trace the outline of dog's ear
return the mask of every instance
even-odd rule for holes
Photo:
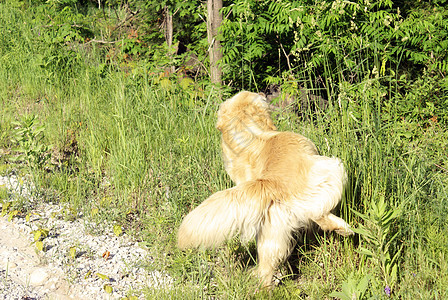
[[[271,118],[270,113],[269,105],[266,101],[266,98],[260,94],[256,94],[252,101],[250,106],[246,108],[246,113],[251,116],[251,117],[255,123],[265,130],[277,130]]]

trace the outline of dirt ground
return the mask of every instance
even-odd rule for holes
[[[26,237],[13,223],[8,221],[5,217],[0,217],[0,268],[1,272],[0,284],[3,280],[3,290],[0,294],[6,299],[12,299],[18,297],[22,299],[81,299],[70,286],[64,278],[63,270],[48,264],[36,253],[35,248]]]

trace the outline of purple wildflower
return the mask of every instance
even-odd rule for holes
[[[388,286],[386,286],[384,290],[387,296],[390,297],[391,293],[391,288]]]

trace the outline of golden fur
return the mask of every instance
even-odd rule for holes
[[[187,215],[180,226],[178,234],[178,245],[181,249],[203,247],[215,247],[238,234],[243,242],[256,238],[259,264],[256,272],[266,286],[270,285],[275,271],[279,264],[289,256],[293,243],[293,232],[310,225],[312,221],[316,223],[324,230],[334,231],[345,236],[353,234],[346,221],[330,213],[340,201],[346,177],[345,169],[339,159],[320,156],[314,144],[303,136],[290,132],[277,132],[269,114],[268,105],[263,97],[257,94],[244,91],[239,93],[222,104],[218,112],[217,128],[222,134],[222,148],[226,171],[237,186],[215,193]]]

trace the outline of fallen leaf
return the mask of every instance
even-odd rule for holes
[[[76,247],[74,246],[72,247],[70,247],[70,255],[74,260],[76,256]]]
[[[122,234],[122,230],[120,225],[114,225],[113,230],[115,234],[117,237],[121,235]]]
[[[110,294],[113,292],[113,288],[109,285],[107,284],[106,283],[103,287],[106,292]]]
[[[109,257],[110,255],[110,252],[109,251],[105,251],[102,256],[106,261]]]
[[[96,273],[96,275],[100,278],[104,280],[109,280],[109,277],[106,275],[100,273]]]
[[[37,241],[35,244],[37,249],[40,251],[43,251],[43,242],[41,241]]]

